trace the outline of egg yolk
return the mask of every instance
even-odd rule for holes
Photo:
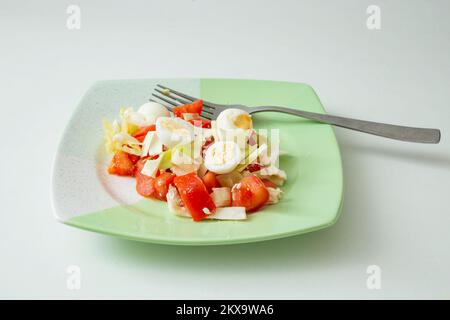
[[[251,129],[252,127],[252,120],[250,116],[246,114],[240,114],[235,118],[233,122],[236,127],[242,129]]]

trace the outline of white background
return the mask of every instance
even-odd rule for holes
[[[448,132],[450,128],[450,1],[237,1],[200,0],[138,1],[8,1],[0,0],[0,129],[1,133],[0,298],[450,298],[450,145]],[[209,247],[175,247],[132,242],[86,232],[57,223],[53,218],[49,196],[52,159],[62,132],[80,98],[94,81],[107,78],[218,77],[304,81],[314,87],[328,112],[370,120],[443,129],[440,145],[421,145],[398,142],[336,128],[342,152],[345,174],[345,202],[341,218],[332,228],[309,234],[275,241],[235,246]],[[380,265],[382,272],[382,290],[368,290],[366,286],[366,267],[372,264]],[[366,9],[371,3],[381,6],[381,30],[371,31],[366,28]],[[81,268],[81,290],[71,291],[66,288],[66,267],[73,264]],[[66,9],[70,3],[81,7],[81,30],[67,30]]]

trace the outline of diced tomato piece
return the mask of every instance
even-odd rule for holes
[[[213,142],[213,139],[207,139],[204,143],[202,147],[202,154],[204,153]]]
[[[152,125],[141,127],[135,132],[133,136],[145,135],[150,131],[154,131],[156,130],[156,126],[157,125],[153,124]]]
[[[128,154],[129,158],[133,164],[136,164],[141,158],[141,157],[136,155],[130,154]]]
[[[260,171],[263,166],[257,163],[252,163],[247,166],[247,169],[251,172]]]
[[[156,191],[154,195],[157,199],[161,200],[166,201],[166,196],[168,191],[169,185],[173,184],[173,181],[175,177],[175,174],[168,172],[163,172],[156,178],[154,183],[155,191]]]
[[[153,125],[142,127],[137,130],[132,136],[141,142],[143,142],[145,138],[145,137],[149,131],[154,131],[156,130],[156,126],[154,123]]]
[[[211,121],[205,120],[203,120],[202,127],[203,128],[207,129],[211,129]]]
[[[232,206],[236,206],[245,207],[247,212],[255,211],[260,208],[266,204],[269,198],[269,193],[266,187],[261,179],[255,176],[247,176],[241,180],[238,184],[234,185],[231,191],[232,195]]]
[[[203,128],[211,128],[211,121],[203,119],[192,119],[194,120],[189,120],[190,123],[195,126]]]
[[[140,175],[136,175],[136,191],[141,195],[145,197],[150,197],[154,195],[155,193],[155,185],[154,187],[155,182],[155,178],[149,177],[145,175],[141,174]]]
[[[178,106],[173,109],[173,112],[176,117],[183,118],[182,115],[183,113],[187,113],[187,109],[185,105],[181,105],[183,106]]]
[[[217,179],[216,178],[216,174],[210,171],[204,175],[202,179],[205,186],[209,193],[213,192],[212,191],[212,188],[220,187],[220,185]]]
[[[204,209],[209,210],[211,213],[215,211],[215,205],[206,188],[202,180],[194,173],[190,173],[182,176],[178,176],[174,178],[174,183],[179,192],[181,199],[191,215],[194,221],[199,221],[205,218],[206,216]]]
[[[140,173],[140,172],[144,166],[146,161],[147,159],[148,161],[148,157],[144,157],[140,158],[138,162],[136,164],[136,171]]]
[[[145,197],[150,197],[154,195],[155,191],[155,178],[147,176],[141,173],[141,171],[147,160],[147,158],[143,158],[137,162],[136,167],[136,189],[139,194]]]
[[[249,137],[248,142],[249,145],[252,146],[256,145],[257,143],[258,138],[257,135],[256,131],[252,130],[252,131]]]
[[[130,158],[129,154],[123,151],[118,151],[113,157],[110,164],[108,168],[108,173],[117,175],[122,176],[134,176],[135,170],[135,165],[131,159]]]
[[[202,127],[202,119],[191,119],[187,121],[192,124],[194,126],[198,127]]]
[[[202,110],[203,104],[203,100],[197,100],[192,103],[188,105],[187,104],[187,109],[189,113],[196,113],[200,115]]]
[[[262,180],[264,184],[266,187],[267,188],[277,188],[277,185],[273,182],[269,180],[265,179]]]
[[[189,104],[187,104],[175,107],[173,110],[174,115],[177,117],[183,118],[182,114],[185,113],[196,113],[200,115],[203,105],[203,100],[197,100]]]

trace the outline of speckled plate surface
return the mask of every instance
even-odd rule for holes
[[[63,223],[83,229],[135,240],[167,244],[196,245],[232,244],[267,240],[300,234],[330,226],[338,219],[343,199],[343,175],[339,149],[332,127],[291,116],[273,113],[261,113],[253,116],[255,128],[280,129],[281,148],[288,153],[280,159],[280,167],[287,172],[288,180],[284,187],[284,197],[279,204],[267,206],[244,221],[205,221],[197,223],[185,218],[174,216],[168,210],[165,202],[142,198],[136,192],[133,178],[111,176],[106,173],[106,167],[111,157],[104,152],[101,119],[105,117],[111,119],[116,118],[120,107],[125,106],[137,107],[147,101],[156,84],[161,83],[184,92],[218,103],[242,103],[250,106],[263,105],[279,105],[317,112],[325,112],[318,98],[311,86],[298,83],[251,80],[210,79],[152,79],[148,80],[116,80],[99,82],[90,88],[76,109],[64,133],[55,158],[52,182],[52,200],[56,218]]]

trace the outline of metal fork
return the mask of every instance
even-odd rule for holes
[[[228,105],[218,104],[203,100],[203,108],[200,116],[209,120],[215,120],[222,111],[229,108],[234,108],[241,109],[251,114],[262,112],[279,112],[302,117],[311,120],[357,131],[393,139],[410,142],[423,143],[439,143],[441,134],[439,129],[410,127],[360,120],[331,115],[327,114],[323,114],[276,106],[265,106],[249,107],[244,105],[236,104]],[[158,84],[152,96],[162,101],[149,100],[160,103],[164,101],[163,105],[171,111],[176,106],[191,103],[199,98],[197,98],[169,88],[165,86]]]

